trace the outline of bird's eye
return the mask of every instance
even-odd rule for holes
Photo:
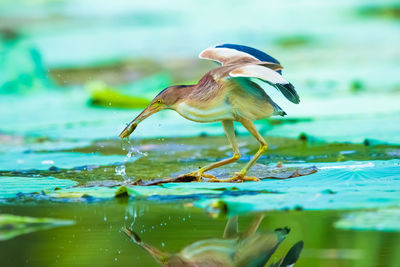
[[[161,100],[157,100],[156,103],[161,104],[163,102]]]

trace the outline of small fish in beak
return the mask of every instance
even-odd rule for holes
[[[121,139],[126,138],[128,138],[132,132],[136,129],[137,125],[142,121],[153,114],[159,111],[160,109],[159,107],[155,107],[153,103],[152,103],[144,110],[128,125],[126,127],[121,133],[120,135],[119,135]]]

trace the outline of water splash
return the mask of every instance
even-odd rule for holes
[[[148,156],[148,152],[142,152],[131,144],[130,140],[126,141],[128,142],[123,142],[122,150],[124,151],[128,151],[124,159],[123,165],[119,165],[115,167],[115,175],[121,176],[124,180],[129,180],[135,177],[128,177],[126,173],[126,168],[125,164],[131,160],[131,158],[136,160],[137,159],[143,156]]]
[[[120,165],[115,167],[115,175],[119,176],[123,176],[121,177],[125,180],[128,180],[129,178],[126,173],[126,168],[124,164]]]

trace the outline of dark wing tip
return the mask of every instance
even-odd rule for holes
[[[276,88],[277,86],[278,88],[287,99],[293,103],[298,104],[300,103],[300,99],[294,87],[291,83],[287,83],[289,84],[276,84]]]
[[[290,249],[284,258],[281,264],[279,265],[282,267],[292,266],[298,261],[299,257],[304,245],[304,243],[303,241],[299,241]]]
[[[282,228],[278,228],[273,231],[278,232],[279,232],[285,235],[286,235],[290,232],[290,228],[286,227]]]
[[[233,44],[224,44],[215,46],[217,48],[228,48],[247,53],[260,60],[260,61],[264,61],[269,62],[280,64],[278,60],[266,53],[257,49],[247,46],[243,45]]]

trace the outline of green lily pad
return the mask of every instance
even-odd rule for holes
[[[87,141],[68,141],[56,140],[41,142],[36,142],[35,141],[27,143],[21,142],[20,144],[14,145],[7,144],[6,142],[0,144],[0,155],[11,152],[30,153],[35,152],[52,151],[52,152],[64,150],[75,149],[90,146],[91,142]],[[11,138],[13,137],[15,136],[11,136]]]
[[[96,106],[112,107],[129,108],[144,108],[150,103],[151,99],[147,99],[142,97],[131,96],[122,94],[118,89],[107,86],[106,84],[98,81],[99,82],[92,82],[87,85],[87,87],[91,95],[90,98],[90,104]]]
[[[0,241],[8,240],[20,235],[26,234],[37,231],[50,229],[55,227],[72,225],[75,222],[71,220],[64,220],[48,218],[36,218],[24,216],[19,216],[8,214],[0,214]]]
[[[16,177],[0,176],[0,198],[12,198],[16,197],[20,193],[26,194],[29,193],[40,192],[43,190],[52,190],[62,188],[69,187],[77,185],[77,182],[71,180],[65,179],[59,179],[52,177]]]
[[[387,209],[379,209],[375,211],[360,212],[356,212],[352,213],[346,215],[335,223],[335,227],[342,229],[351,230],[360,230],[387,231],[389,232],[400,231],[400,208],[389,208]]]
[[[316,164],[319,169],[317,173],[307,176],[286,180],[269,180],[257,183],[247,183],[236,185],[239,190],[272,190],[278,192],[275,194],[232,195],[226,194],[222,196],[217,200],[209,199],[200,200],[195,202],[196,206],[207,209],[212,208],[215,201],[224,201],[228,208],[228,212],[234,214],[252,211],[257,211],[281,209],[304,209],[315,210],[338,209],[357,209],[387,207],[394,205],[400,204],[400,169],[399,160],[393,160],[389,161],[352,162],[340,163],[324,163]],[[192,187],[197,185],[189,185]]]
[[[310,175],[289,179],[269,179],[258,182],[230,183],[193,182],[189,183],[171,183],[149,186],[133,186],[128,183],[109,184],[105,187],[100,185],[89,187],[74,187],[48,192],[48,196],[54,198],[74,199],[86,196],[91,196],[99,200],[114,198],[120,185],[125,186],[128,195],[134,198],[145,198],[156,201],[175,201],[181,199],[192,200],[195,206],[208,210],[213,209],[215,202],[225,202],[229,214],[237,214],[252,211],[259,211],[283,209],[333,210],[374,208],[387,207],[400,204],[400,160],[391,160],[389,161],[381,161],[326,163],[315,164],[319,168],[318,172]],[[301,166],[306,166],[311,164],[301,164]],[[292,164],[292,167],[300,164]]]

